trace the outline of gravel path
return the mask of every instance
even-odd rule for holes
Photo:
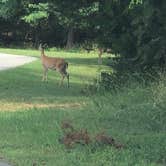
[[[0,161],[0,166],[12,166],[8,164]]]
[[[20,66],[33,61],[37,59],[38,58],[32,57],[19,55],[15,55],[0,53],[0,70],[5,70],[10,68],[14,68],[18,66]]]

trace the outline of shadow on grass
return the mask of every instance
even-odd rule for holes
[[[0,83],[0,92],[1,90],[0,96],[1,110],[7,106],[11,109],[13,105],[13,109],[19,105],[20,104],[24,105],[24,107],[29,107],[29,105],[32,105],[36,106],[36,104],[45,107],[47,107],[47,103],[50,107],[62,107],[64,106],[60,104],[65,104],[64,107],[70,106],[73,107],[78,105],[79,107],[79,104],[85,102],[83,101],[82,100],[83,96],[80,92],[84,85],[79,80],[75,74],[74,77],[74,81],[71,74],[70,87],[71,88],[67,88],[67,80],[64,80],[64,84],[63,87],[59,87],[59,82],[61,78],[59,74],[56,72],[54,76],[54,73],[50,73],[50,75],[48,75],[49,82],[43,82],[41,81],[42,75],[42,70],[40,73],[40,69],[36,69],[36,72],[30,68],[24,68],[19,68],[12,70],[4,71],[0,73],[1,80]]]
[[[89,57],[85,58],[77,58],[73,57],[75,58],[65,58],[69,61],[67,62],[78,65],[91,65],[98,66],[98,58],[87,58]],[[103,60],[103,64],[106,64],[106,62],[108,58],[104,57],[102,58]]]
[[[92,81],[96,76],[94,71],[98,69],[96,68],[97,64],[97,58],[72,58],[66,58],[71,64],[71,68],[69,67],[69,72],[71,69],[70,77],[70,88],[67,88],[67,81],[65,78],[63,87],[59,87],[59,82],[61,79],[59,72],[49,71],[48,76],[48,83],[41,81],[42,77],[42,69],[41,62],[37,61],[27,65],[14,69],[10,69],[6,71],[0,72],[1,81],[0,82],[0,98],[1,110],[7,106],[8,108],[13,109],[18,108],[18,104],[23,105],[23,108],[27,107],[31,107],[31,105],[36,105],[34,106],[41,107],[38,105],[43,105],[45,108],[47,104],[51,107],[57,106],[66,103],[65,107],[70,105],[73,101],[76,106],[88,99],[81,93],[82,89],[84,88],[86,83]],[[94,75],[90,72],[90,68],[93,68]],[[81,68],[77,69],[77,65],[80,65]],[[85,71],[80,72],[84,69]]]

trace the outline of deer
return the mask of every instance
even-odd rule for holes
[[[66,71],[68,67],[68,62],[65,61],[65,59],[57,57],[50,57],[45,54],[44,48],[41,43],[39,46],[39,50],[41,51],[41,60],[43,68],[43,74],[42,81],[48,81],[48,72],[49,68],[51,70],[55,70],[61,74],[61,81],[59,83],[60,88],[63,84],[64,79],[66,76],[67,80],[67,86],[69,89],[69,73],[66,72],[68,71]]]

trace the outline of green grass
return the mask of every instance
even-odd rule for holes
[[[137,84],[131,88],[124,88],[116,94],[110,93],[103,95],[96,94],[96,95],[87,97],[80,92],[86,83],[90,83],[97,75],[100,68],[105,69],[105,66],[97,67],[97,58],[95,53],[88,54],[84,53],[71,53],[63,51],[51,52],[46,53],[52,56],[60,56],[66,58],[69,62],[69,69],[71,80],[71,88],[69,89],[65,86],[61,88],[58,87],[58,82],[60,78],[59,74],[54,72],[50,71],[48,76],[49,82],[45,83],[41,82],[42,74],[42,68],[39,60],[12,70],[0,71],[0,152],[0,156],[14,165],[25,166],[32,166],[34,163],[38,166],[46,165],[47,166],[73,166],[75,165],[82,166],[153,166],[166,165],[166,110],[166,99],[166,81],[161,80],[160,84],[155,84],[145,88]],[[68,150],[57,140],[62,137],[61,121],[65,119],[72,120],[75,128],[87,128],[92,137],[97,133],[104,130],[109,134],[125,145],[125,149],[119,150],[109,146],[97,146],[93,143],[87,146],[77,145],[72,150]],[[34,50],[6,49],[1,48],[0,52],[35,56],[39,57],[39,52]]]

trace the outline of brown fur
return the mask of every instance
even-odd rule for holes
[[[39,47],[41,51],[41,58],[43,69],[43,79],[41,80],[45,81],[49,80],[47,78],[47,74],[49,69],[58,71],[61,74],[62,78],[60,82],[60,86],[62,86],[64,78],[67,77],[68,81],[68,88],[69,86],[69,75],[66,70],[67,70],[68,66],[68,62],[64,61],[66,60],[62,58],[52,57],[50,57],[46,56],[44,52],[44,48],[40,45],[40,47]]]
[[[104,132],[100,132],[102,133],[98,133],[95,138],[95,140],[99,143],[108,144],[112,145],[116,142],[115,141],[111,136],[107,136]]]
[[[75,130],[73,126],[70,121],[65,120],[65,121],[62,122],[61,127],[65,134],[63,138],[59,141],[62,143],[68,148],[71,148],[74,144],[78,143],[85,144],[89,144],[90,142],[90,137],[86,129],[79,130]]]
[[[88,130],[82,130],[78,131],[75,131],[67,133],[62,140],[62,141],[66,147],[70,148],[71,147],[76,143],[89,144],[90,142],[90,137],[87,131]]]
[[[69,121],[66,120],[62,122],[61,127],[63,131],[67,131],[66,130],[69,132],[70,130],[70,132],[74,131],[74,127],[72,125],[70,121]]]
[[[95,138],[96,142],[100,144],[110,145],[115,147],[116,149],[120,149],[124,147],[124,145],[120,144],[115,141],[115,139],[110,136],[107,135],[103,132],[99,133],[98,133]]]
[[[61,141],[60,142],[64,144],[67,148],[72,148],[76,143],[80,143],[86,145],[92,142],[92,139],[91,139],[89,134],[86,129],[76,130],[74,128],[70,121],[63,121],[61,125],[61,127],[64,132],[65,133],[63,138],[59,140]],[[115,139],[110,136],[109,136],[103,132],[99,132],[94,138],[93,136],[94,142],[95,142],[101,145],[110,145],[116,148],[116,149],[120,149],[124,147],[124,145],[120,144],[115,141]]]

